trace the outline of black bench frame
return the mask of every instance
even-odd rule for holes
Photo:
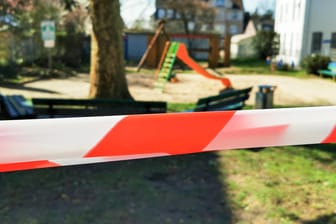
[[[136,101],[129,100],[109,99],[64,99],[42,98],[33,98],[32,100],[35,112],[38,118],[68,117],[99,116],[117,115],[136,114],[162,113],[166,113],[167,109],[167,102]]]
[[[158,113],[167,113],[167,102],[138,101],[111,99],[67,99],[45,98],[33,98],[32,103],[20,95],[14,95],[6,96],[0,95],[0,114],[2,119],[20,119],[43,118],[66,117],[106,116],[113,115],[141,114]],[[241,110],[245,105],[245,101],[249,98],[252,87],[238,90],[227,90],[217,95],[199,99],[196,104],[193,112],[208,111],[233,110]]]
[[[193,111],[195,112],[206,111],[210,111],[231,110],[238,110],[242,109],[245,105],[245,101],[249,98],[252,87],[251,87],[243,89],[237,90],[232,89],[223,91],[223,92],[218,95],[208,97],[204,98],[200,98],[197,102],[195,107]]]

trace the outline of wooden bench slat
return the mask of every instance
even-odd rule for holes
[[[9,102],[13,107],[16,111],[19,117],[20,116],[24,116],[26,115],[26,111],[24,107],[22,107],[19,101],[18,102],[14,96],[8,96],[7,98]]]
[[[1,95],[1,102],[3,110],[3,114],[4,113],[6,117],[11,118],[17,118],[19,115],[15,109],[13,107],[6,96]]]
[[[1,95],[1,116],[7,119],[27,119],[34,118],[35,114],[32,105],[23,96],[19,95],[9,95],[7,96]]]
[[[336,75],[336,62],[331,62],[328,64],[328,68],[326,69],[317,70],[319,71],[317,72],[321,75],[320,76],[326,75],[327,76],[331,76],[335,81]]]
[[[21,95],[13,95],[13,96],[18,103],[19,101],[21,108],[22,106],[25,110],[26,115],[34,115],[34,111],[32,103],[26,99]]]

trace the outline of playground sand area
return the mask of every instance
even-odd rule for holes
[[[226,77],[230,79],[234,88],[239,89],[250,87],[250,86],[254,87],[250,96],[246,103],[249,105],[255,105],[255,96],[259,85],[269,85],[276,86],[274,93],[274,104],[283,105],[303,105],[307,106],[330,105],[336,105],[336,99],[334,96],[336,93],[336,83],[329,79],[322,79],[318,77],[302,78],[297,78],[285,76],[265,75],[227,75]],[[219,91],[225,87],[217,80],[212,80],[196,74],[177,74],[178,82],[174,83],[167,83],[163,92],[157,89],[152,88],[154,81],[153,76],[143,75],[129,75],[128,78],[131,94],[138,100],[160,100],[170,102],[184,102],[186,103],[195,102],[200,98],[218,94]]]
[[[299,78],[284,76],[278,76],[266,74],[264,75],[241,75],[235,74],[226,76],[231,80],[232,84],[235,89],[245,88],[250,86],[254,87],[250,97],[247,102],[248,105],[254,105],[255,101],[255,93],[258,89],[258,85],[271,85],[276,86],[274,93],[274,104],[281,105],[302,105],[306,106],[329,105],[336,105],[336,83],[330,79],[311,76],[307,78]],[[218,94],[219,91],[224,88],[220,81],[209,79],[197,74],[193,73],[188,74],[184,73],[177,74],[178,83],[167,83],[163,91],[154,88],[154,75],[141,74],[128,74],[127,79],[130,91],[133,97],[137,100],[160,101],[164,101],[176,103],[194,103],[200,98]],[[28,98],[37,97],[60,98],[87,98],[89,89],[89,74],[78,74],[80,75],[65,78],[49,79],[41,79],[24,83],[19,85],[0,84],[0,92],[3,94],[19,94]]]

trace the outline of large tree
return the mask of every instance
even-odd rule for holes
[[[124,69],[122,35],[123,24],[120,14],[120,5],[119,0],[89,0],[89,7],[92,23],[93,30],[91,44],[91,69],[90,73],[91,79],[91,85],[89,93],[90,97],[97,98],[132,98],[129,92]],[[19,10],[24,10],[31,7],[33,0],[1,0],[2,4],[0,6],[0,15],[4,16],[11,15],[15,17]],[[69,11],[79,3],[75,0],[59,0]]]
[[[124,68],[122,36],[123,23],[120,14],[120,5],[119,0],[90,0],[90,11],[93,28],[91,46],[91,72],[90,70],[91,79],[90,96],[93,97],[106,98],[110,97],[117,98],[132,98],[128,90]]]

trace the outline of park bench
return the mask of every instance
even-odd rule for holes
[[[64,99],[42,98],[33,98],[32,101],[35,113],[36,113],[38,118],[70,117],[98,116],[118,115],[135,114],[163,113],[167,111],[167,102],[136,101],[129,100],[111,99]]]
[[[242,109],[245,105],[245,101],[249,98],[252,87],[247,88],[238,90],[231,89],[223,91],[219,94],[214,96],[210,96],[205,98],[200,98],[197,102],[195,107],[193,110],[194,112],[207,111],[233,110],[238,110]]]
[[[318,72],[322,78],[323,75],[327,76],[331,76],[335,82],[336,78],[336,62],[330,62],[328,65],[328,69],[326,69],[318,70]]]
[[[38,98],[33,98],[31,102],[19,95],[7,95],[9,96],[0,95],[0,110],[2,119],[17,119],[40,118],[69,117],[100,116],[116,115],[135,114],[162,113],[167,112],[167,102],[136,101],[111,99],[72,99]],[[252,87],[238,90],[231,89],[224,91],[217,95],[201,98],[197,102],[193,112],[206,111],[233,110],[238,110],[243,108],[247,99],[249,98]]]
[[[1,119],[26,119],[35,118],[35,115],[34,110],[32,104],[23,97],[24,96],[18,95],[11,95],[3,96],[5,95],[0,95],[0,113]]]

